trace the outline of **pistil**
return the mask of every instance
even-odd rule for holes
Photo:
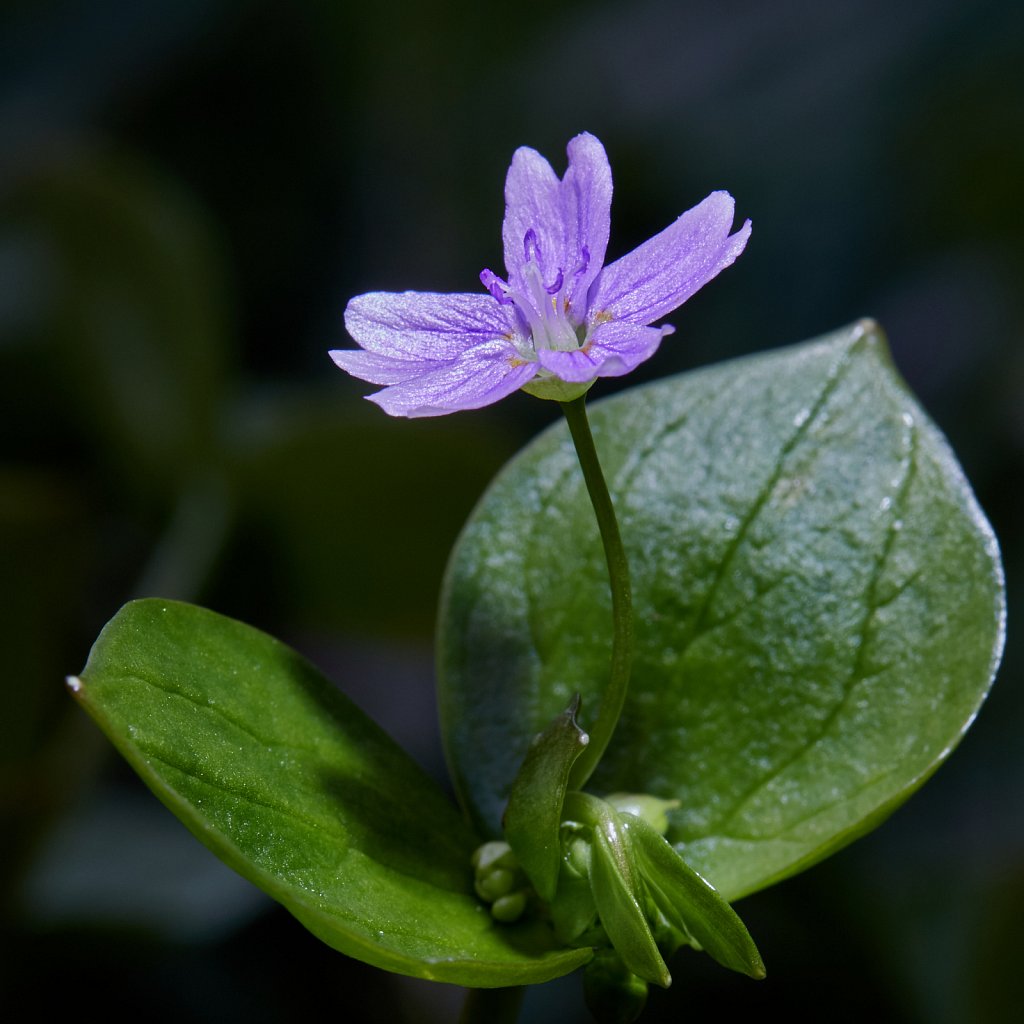
[[[514,305],[523,318],[529,330],[533,349],[522,354],[533,361],[540,350],[571,351],[581,347],[587,341],[587,332],[568,317],[569,301],[566,291],[570,281],[584,272],[589,261],[589,254],[585,249],[582,265],[567,278],[564,268],[559,268],[551,285],[545,284],[540,263],[541,254],[536,234],[531,228],[524,237],[524,262],[520,276],[520,288],[515,288],[488,269],[481,272],[480,279],[484,286],[499,303]]]

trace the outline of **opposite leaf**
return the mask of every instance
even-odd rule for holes
[[[262,632],[197,607],[161,600],[144,600],[127,604],[100,634],[81,677],[68,680],[72,691],[159,798],[218,856],[281,903],[323,941],[342,952],[396,973],[478,987],[532,984],[565,974],[590,959],[591,950],[555,950],[550,932],[541,926],[497,926],[472,892],[471,854],[478,841],[440,790],[399,747],[300,656]]]
[[[728,363],[626,392],[592,407],[592,423],[629,556],[633,584],[636,644],[631,689],[615,736],[592,782],[597,791],[641,792],[681,803],[670,815],[669,842],[729,901],[806,867],[874,826],[912,793],[948,755],[972,720],[990,686],[1004,640],[1002,574],[995,540],[947,444],[894,374],[879,330],[867,321],[803,346]],[[483,831],[496,833],[512,779],[525,753],[524,737],[542,728],[576,691],[592,709],[608,674],[610,624],[606,572],[596,526],[567,433],[561,425],[545,433],[501,473],[469,520],[449,565],[439,627],[439,676],[445,738],[459,794]]]

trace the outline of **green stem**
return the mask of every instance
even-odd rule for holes
[[[632,600],[628,564],[612,502],[596,451],[585,408],[585,395],[575,400],[561,404],[574,443],[600,532],[607,564],[612,603],[613,631],[609,681],[600,703],[596,720],[589,730],[590,742],[574,763],[569,780],[569,789],[581,789],[595,769],[607,747],[619,719],[628,688],[632,660],[633,632]]]
[[[459,1024],[516,1024],[525,990],[522,986],[492,989],[468,989],[459,1020]]]
[[[232,515],[230,495],[224,480],[211,473],[197,474],[181,492],[167,527],[154,548],[132,595],[138,597],[154,596],[194,602],[200,595],[224,547],[231,524]]]

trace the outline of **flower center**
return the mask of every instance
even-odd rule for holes
[[[587,339],[587,332],[584,325],[576,324],[570,316],[569,285],[585,271],[589,262],[589,252],[583,248],[581,265],[568,274],[560,266],[551,284],[545,284],[540,263],[541,255],[536,232],[531,228],[524,237],[524,251],[525,259],[517,286],[512,286],[487,269],[481,272],[481,281],[494,298],[502,304],[513,304],[525,321],[531,334],[532,352],[524,352],[524,356],[534,360],[536,351],[545,350],[570,351],[582,347]]]

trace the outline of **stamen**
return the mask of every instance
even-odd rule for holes
[[[524,359],[541,350],[570,351],[582,347],[588,333],[585,327],[582,341],[578,329],[570,318],[568,298],[564,294],[567,282],[564,268],[558,268],[553,282],[549,285],[544,284],[539,242],[536,230],[530,227],[524,235],[524,265],[518,274],[514,285],[504,281],[487,268],[480,273],[481,283],[498,303],[514,305],[528,330],[532,352],[523,351]],[[578,275],[584,272],[590,261],[589,251],[584,247],[581,252],[582,264],[573,274]]]
[[[480,279],[486,290],[502,305],[513,304],[514,299],[509,296],[509,285],[490,270],[485,268],[480,274]]]
[[[540,262],[541,255],[538,238],[534,229],[530,227],[524,237],[524,257],[527,262]]]

